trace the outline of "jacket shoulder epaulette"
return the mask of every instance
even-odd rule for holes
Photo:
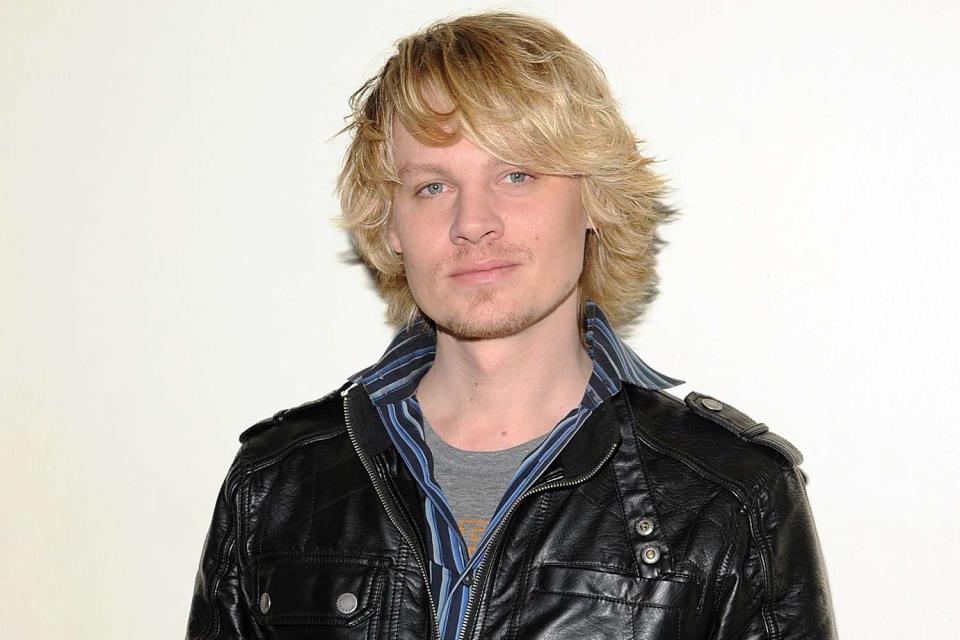
[[[802,457],[799,451],[785,439],[770,432],[766,426],[753,420],[732,406],[704,394],[691,392],[682,400],[664,391],[649,391],[635,389],[631,395],[631,403],[642,438],[656,449],[677,458],[733,491],[743,500],[747,500],[759,488],[774,482],[784,471],[800,464]]]
[[[684,399],[684,403],[697,414],[721,426],[745,441],[757,443],[772,448],[778,452],[793,466],[799,466],[803,460],[801,452],[792,444],[784,438],[770,431],[766,425],[754,420],[734,407],[715,398],[707,395],[692,391]]]
[[[256,423],[240,433],[239,439],[247,453],[246,458],[258,458],[302,439],[328,433],[336,433],[344,428],[343,416],[339,400],[342,387],[317,399],[309,401],[297,406],[278,411],[272,416]]]

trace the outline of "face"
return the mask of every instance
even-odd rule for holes
[[[419,143],[399,124],[394,130],[394,156],[401,183],[395,187],[388,238],[391,248],[403,257],[408,284],[420,309],[444,331],[463,338],[495,338],[516,334],[567,305],[577,305],[576,287],[583,267],[584,244],[588,222],[581,205],[579,178],[536,173],[498,160],[465,138],[448,147],[432,147]]]

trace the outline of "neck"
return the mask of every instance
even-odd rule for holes
[[[578,300],[575,293],[547,316],[516,334],[496,339],[466,340],[438,330],[436,355],[432,366],[419,383],[417,397],[425,416],[439,437],[454,446],[466,450],[487,451],[504,449],[533,439],[549,431],[580,402],[592,371],[592,362],[581,344],[578,322]]]

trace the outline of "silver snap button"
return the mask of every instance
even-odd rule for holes
[[[643,562],[647,564],[651,564],[655,563],[659,560],[661,555],[660,551],[657,547],[653,546],[647,546],[642,551],[642,558]]]
[[[357,598],[353,593],[347,592],[339,596],[336,601],[336,609],[342,614],[350,614],[357,610],[358,602]]]
[[[701,404],[706,408],[712,411],[719,411],[723,409],[723,404],[720,402],[712,398],[705,398],[701,400]]]
[[[259,602],[260,609],[262,614],[267,614],[271,607],[271,599],[268,593],[264,592],[261,596]]]
[[[654,528],[654,525],[652,521],[648,519],[642,519],[636,522],[635,528],[638,534],[642,536],[647,536],[651,534]]]

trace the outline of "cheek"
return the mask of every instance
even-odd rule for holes
[[[403,251],[402,257],[408,282],[412,288],[416,288],[432,280],[434,271],[439,260],[436,248],[428,240],[424,233],[420,233],[414,228],[406,228],[401,236]]]
[[[573,263],[581,261],[585,243],[586,229],[583,219],[576,211],[565,211],[561,218],[541,223],[531,230],[532,242],[542,254],[552,256],[555,261],[566,263]]]

